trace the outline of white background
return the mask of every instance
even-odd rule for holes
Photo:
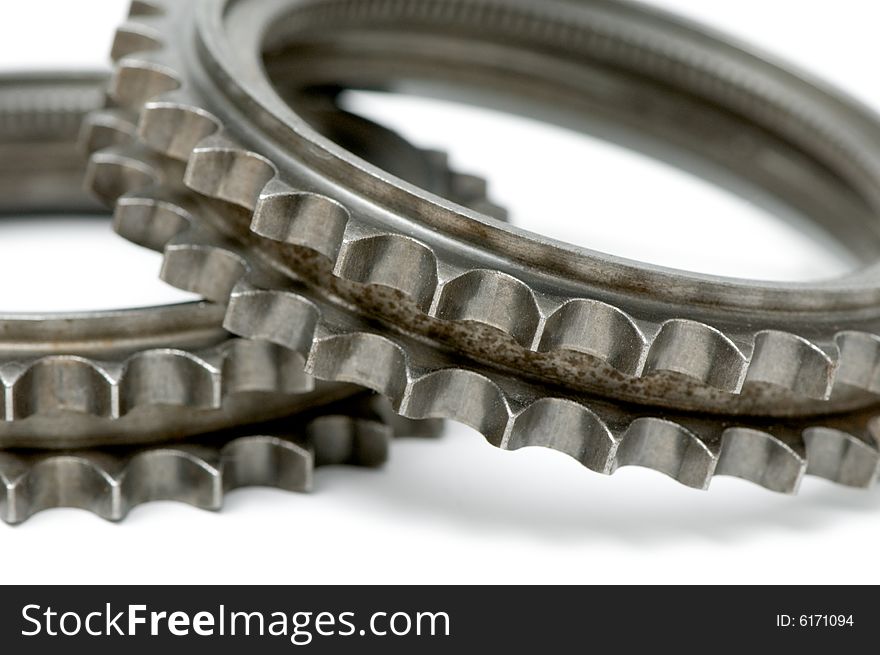
[[[221,514],[172,503],[142,505],[118,526],[78,510],[48,510],[17,528],[0,527],[0,581],[7,583],[70,582],[141,583],[182,582],[284,583],[327,582],[447,583],[490,582],[880,582],[874,551],[880,540],[880,491],[855,491],[808,478],[797,497],[779,496],[737,479],[716,478],[709,493],[689,490],[652,471],[627,468],[608,478],[591,473],[561,454],[533,448],[509,454],[491,448],[472,430],[452,424],[441,441],[400,441],[384,470],[321,469],[312,496],[257,489],[232,492]],[[700,181],[614,147],[504,118],[410,99],[384,100],[362,95],[357,106],[373,116],[396,112],[390,122],[419,143],[450,149],[456,166],[491,177],[495,200],[512,208],[515,221],[600,250],[706,272],[783,279],[818,278],[847,269],[847,258]],[[5,273],[0,310],[60,310],[136,306],[185,298],[156,280],[159,257],[123,243],[100,221],[26,223],[22,220],[0,224],[0,265]],[[659,4],[709,22],[830,79],[874,107],[880,108],[876,36],[880,8],[866,0],[701,2],[697,0],[665,0]],[[6,69],[104,67],[113,28],[124,15],[125,2],[32,1],[25,3],[4,2],[0,11],[0,66]],[[552,153],[536,178],[528,160],[509,156],[510,134],[537,152]],[[538,211],[551,192],[560,211]]]

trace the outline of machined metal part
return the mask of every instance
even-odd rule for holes
[[[118,61],[111,92],[117,103],[140,112],[139,135],[153,149],[186,163],[186,186],[237,208],[219,227],[261,252],[278,270],[310,280],[394,328],[418,334],[459,355],[572,391],[660,407],[725,414],[793,416],[859,409],[877,403],[880,311],[876,266],[880,237],[876,224],[879,132],[874,115],[843,96],[703,29],[639,5],[607,1],[447,0],[204,0],[181,2],[136,2],[133,20],[120,30],[113,52]],[[763,202],[787,206],[831,232],[866,263],[863,269],[842,278],[812,283],[774,283],[713,277],[641,264],[550,240],[478,214],[406,182],[360,159],[322,136],[284,100],[297,85],[366,84],[425,76],[474,89],[479,97],[570,123],[589,119],[612,136],[691,167]]]
[[[133,506],[153,500],[177,500],[207,509],[220,509],[225,491],[245,486],[274,486],[293,491],[310,491],[314,466],[338,464],[377,466],[385,462],[393,436],[427,436],[437,434],[438,423],[408,421],[393,414],[381,398],[347,385],[317,385],[302,370],[301,358],[274,345],[233,338],[221,328],[223,311],[206,302],[123,311],[0,316],[0,373],[5,393],[0,438],[0,518],[14,525],[47,508],[80,507],[110,520],[122,520]],[[103,104],[106,76],[98,73],[55,73],[0,76],[0,214],[105,213],[82,188],[86,160],[76,146],[83,115]]]
[[[163,441],[281,417],[360,392],[353,385],[317,382],[303,372],[302,357],[271,343],[234,338],[222,328],[223,308],[202,302],[129,310],[36,315],[0,314],[0,376],[5,396],[0,423],[0,447],[67,448]],[[77,144],[84,114],[104,105],[105,74],[97,73],[16,74],[0,79],[0,214],[84,213],[97,214],[105,212],[83,188],[86,161]],[[359,134],[408,165],[417,180],[434,188],[458,188],[485,207],[478,178],[450,173],[442,153],[418,152],[393,133],[333,110],[332,126],[341,134],[343,121],[358,121]],[[116,135],[124,124],[117,119],[110,130],[91,129],[92,137]]]
[[[177,500],[207,509],[219,509],[226,491],[245,486],[273,486],[294,491],[310,491],[315,466],[346,464],[377,467],[386,460],[394,436],[436,436],[440,427],[436,421],[410,421],[395,415],[381,397],[350,385],[317,383],[302,371],[302,357],[276,345],[235,338],[221,328],[223,309],[204,301],[136,310],[0,316],[0,375],[6,392],[0,434],[0,516],[7,523],[20,523],[39,511],[56,507],[81,507],[109,520],[122,520],[133,506],[155,500]],[[100,215],[107,211],[82,189],[87,160],[77,146],[83,116],[104,104],[105,73],[31,73],[0,76],[0,215],[60,213]],[[475,181],[442,176],[445,162],[435,152],[408,159],[428,173],[473,188]],[[407,145],[389,132],[376,137],[406,160]]]
[[[138,136],[146,146],[95,155],[91,171],[92,186],[124,192],[116,209],[116,229],[150,246],[165,246],[164,279],[229,305],[224,325],[233,332],[286,346],[306,357],[306,370],[320,378],[360,383],[388,395],[401,415],[446,417],[474,426],[498,447],[548,446],[570,454],[591,469],[608,473],[627,463],[653,467],[691,486],[705,488],[714,474],[736,475],[778,491],[793,492],[805,473],[856,486],[871,485],[879,468],[876,425],[877,289],[871,266],[845,278],[812,284],[781,284],[717,278],[639,264],[548,240],[463,208],[363,161],[322,136],[282,99],[296,96],[296,86],[373,83],[434,72],[448,81],[474,84],[527,106],[529,97],[542,97],[567,118],[613,118],[602,127],[632,143],[693,166],[761,199],[788,206],[831,231],[867,263],[876,261],[872,168],[879,132],[870,113],[837,94],[678,19],[626,3],[499,0],[278,0],[274,2],[199,0],[193,3],[137,2],[113,49],[118,64],[110,90],[115,103],[138,116]],[[306,54],[298,83],[289,63]],[[276,89],[263,67],[267,69],[293,88]],[[170,230],[165,214],[186,217]],[[363,67],[344,66],[355,53]],[[137,181],[129,173],[150,171]]]
[[[0,447],[65,448],[156,442],[284,416],[356,393],[354,386],[318,383],[303,372],[303,358],[269,343],[234,338],[221,327],[223,312],[212,304],[198,302],[130,310],[48,314],[0,314],[0,381],[4,393],[0,421]],[[82,116],[104,103],[105,74],[67,74],[13,75],[0,81],[0,214],[75,212],[104,213],[82,188],[86,159],[77,147]]]
[[[393,437],[436,435],[438,424],[429,422],[407,422],[398,418],[390,419],[378,397],[363,393],[333,405],[266,423],[244,426],[161,445],[121,446],[72,450],[0,450],[0,519],[17,525],[41,510],[62,507],[82,508],[111,521],[122,520],[136,505],[157,500],[175,500],[213,511],[221,509],[226,492],[246,486],[267,486],[304,493],[312,489],[314,467],[332,465],[379,466],[386,461]]]
[[[705,490],[715,475],[729,475],[747,479],[777,492],[795,493],[804,475],[813,475],[851,486],[868,487],[876,481],[880,460],[877,411],[865,410],[825,416],[783,419],[697,414],[610,402],[601,398],[569,397],[504,372],[483,369],[436,349],[414,337],[383,333],[373,322],[311,286],[290,282],[279,285],[274,271],[214,230],[205,214],[218,210],[207,200],[163,188],[164,197],[177,196],[176,215],[186,217],[186,228],[171,236],[164,250],[162,277],[171,284],[228,305],[225,325],[235,333],[285,346],[306,358],[306,369],[321,378],[359,384],[388,396],[396,412],[413,419],[444,418],[456,420],[479,430],[493,446],[509,450],[541,445],[566,453],[593,471],[609,474],[623,466],[636,465],[656,469],[686,485]],[[144,243],[143,234],[164,234],[164,227],[155,212],[130,224],[125,211],[117,212],[116,231]],[[122,160],[109,164],[98,156],[94,170],[101,177],[112,175]],[[155,198],[156,188],[145,195],[135,193],[125,196],[148,205],[147,198]]]

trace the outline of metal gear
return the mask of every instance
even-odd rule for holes
[[[318,383],[303,372],[302,357],[269,343],[234,338],[222,328],[223,310],[207,303],[200,302],[139,309],[61,314],[0,314],[0,380],[5,400],[0,411],[0,447],[65,448],[156,442],[285,416],[357,393],[354,386]],[[104,212],[81,189],[86,160],[77,147],[80,124],[85,113],[102,105],[105,74],[52,74],[13,76],[0,78],[0,214],[62,212]]]
[[[552,241],[477,214],[386,173],[321,136],[283,100],[265,69],[292,87],[323,83],[360,84],[410,76],[452,79],[527,105],[530,98],[546,98],[567,119],[591,117],[616,136],[696,169],[762,201],[786,205],[834,233],[868,265],[880,254],[880,234],[873,219],[880,197],[875,182],[880,161],[880,131],[874,118],[856,103],[684,21],[641,6],[607,1],[443,0],[292,0],[273,2],[214,0],[136,2],[131,22],[120,30],[114,49],[117,65],[111,92],[117,102],[140,113],[139,135],[152,149],[186,163],[186,186],[237,208],[217,227],[258,250],[279,270],[317,284],[393,328],[420,335],[453,352],[569,391],[680,410],[746,415],[793,416],[861,409],[877,402],[880,319],[880,286],[872,266],[843,278],[815,283],[773,283],[712,277],[640,264]]]
[[[42,510],[63,507],[82,508],[110,521],[122,521],[133,507],[151,501],[174,500],[212,511],[221,509],[225,493],[246,486],[266,486],[300,492],[311,491],[315,466],[336,465],[379,466],[386,461],[391,439],[397,436],[433,436],[438,426],[429,422],[406,422],[398,418],[390,420],[375,396],[363,394],[337,404],[267,423],[231,429],[161,445],[121,446],[72,450],[0,450],[0,517],[5,523],[19,524]]]
[[[653,467],[690,486],[705,488],[714,474],[737,475],[778,491],[794,492],[805,472],[855,486],[870,486],[878,472],[875,394],[876,294],[870,271],[828,283],[781,285],[719,279],[641,265],[552,242],[463,209],[367,164],[320,136],[282,101],[259,64],[264,48],[273,51],[266,69],[285,70],[285,50],[331,61],[323,76],[354,47],[367,75],[394,60],[408,73],[426,60],[443,76],[453,69],[467,78],[504,85],[525,62],[536,68],[521,80],[526,89],[546,91],[555,100],[581,103],[601,115],[617,111],[627,127],[641,126],[650,146],[696,157],[741,186],[757,187],[824,224],[869,260],[876,257],[869,220],[874,205],[864,171],[875,132],[874,122],[852,103],[666,15],[623,3],[471,0],[225,2],[204,0],[192,3],[138,3],[114,45],[117,67],[111,90],[115,102],[139,114],[138,135],[148,147],[94,157],[90,182],[124,191],[116,210],[117,228],[125,234],[135,225],[154,248],[167,240],[164,279],[229,305],[224,325],[233,332],[278,343],[305,355],[307,371],[321,378],[355,382],[385,393],[404,416],[453,418],[474,427],[498,447],[548,446],[570,454],[591,469],[606,473],[628,463]],[[584,82],[596,74],[622,92],[596,98]],[[156,220],[158,209],[186,218],[183,232]],[[475,52],[500,52],[489,75]],[[130,170],[150,171],[148,189],[131,179]],[[731,134],[746,140],[742,148],[729,148]],[[844,133],[830,148],[827,132]],[[312,76],[303,85],[329,81]]]
[[[204,217],[211,209],[208,202],[192,197],[174,208],[176,214],[187,216],[188,228],[174,235],[164,250],[162,277],[171,284],[228,305],[225,324],[231,330],[248,337],[280,344],[304,355],[307,369],[319,378],[350,382],[373,389],[389,397],[396,412],[413,419],[450,418],[477,429],[492,445],[509,450],[541,445],[566,453],[593,471],[609,474],[623,466],[636,465],[656,469],[686,485],[705,490],[715,475],[730,475],[749,480],[774,491],[794,493],[806,473],[847,485],[867,488],[876,480],[880,461],[876,411],[866,410],[837,415],[778,420],[770,418],[697,414],[611,403],[604,399],[550,395],[548,389],[499,371],[483,370],[438,351],[413,337],[381,333],[375,324],[306,285],[288,282],[280,286],[271,282],[276,272],[262,266],[257,258],[221,237]],[[161,226],[152,218],[131,228],[125,219],[116,221],[121,235],[161,232]],[[123,196],[146,207],[156,200],[158,189]],[[103,161],[101,175],[111,174]]]
[[[271,344],[233,338],[221,328],[222,308],[203,302],[123,311],[0,316],[0,376],[5,386],[4,420],[0,427],[0,519],[18,524],[39,511],[56,507],[80,507],[110,520],[122,520],[133,506],[153,500],[177,500],[208,509],[220,509],[225,491],[244,486],[273,486],[295,491],[309,491],[314,466],[345,464],[375,467],[385,462],[393,436],[432,436],[438,433],[438,422],[409,421],[395,415],[380,397],[348,385],[316,383],[302,371],[302,358]],[[106,75],[98,73],[43,73],[0,76],[0,214],[61,212],[101,214],[105,212],[81,188],[86,161],[75,145],[83,116],[103,104]],[[440,174],[439,161],[432,155],[430,171]],[[250,404],[240,403],[240,394],[254,394]],[[409,152],[398,143],[401,156]],[[267,403],[263,411],[255,403]]]
[[[0,375],[5,401],[0,410],[0,447],[67,448],[162,441],[285,416],[359,392],[353,385],[319,383],[304,373],[302,357],[270,343],[233,338],[222,327],[223,308],[202,302],[131,310],[34,315],[0,314]],[[84,115],[104,105],[105,73],[46,73],[5,76],[0,80],[0,214],[63,212],[105,212],[81,187],[86,163],[77,143]],[[454,188],[489,209],[478,178],[450,173],[442,154],[418,151],[389,131],[334,111],[332,123],[342,135],[341,121],[357,121],[358,130],[348,129],[344,134],[371,140],[372,147],[388,151],[414,171],[421,183],[440,189]],[[117,118],[111,126],[94,125],[91,138],[122,138],[130,126]]]

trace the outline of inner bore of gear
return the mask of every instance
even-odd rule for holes
[[[315,98],[339,100],[345,89],[413,92],[498,109],[551,122],[626,145],[704,177],[787,218],[803,218],[798,223],[822,234],[825,241],[837,241],[865,266],[876,265],[880,244],[870,217],[878,205],[871,196],[874,189],[861,188],[793,141],[757,127],[748,117],[673,84],[603,60],[601,52],[582,57],[576,83],[565,78],[574,72],[563,68],[557,79],[528,75],[528,56],[518,57],[503,30],[493,35],[488,19],[475,40],[451,11],[430,25],[411,17],[410,30],[386,29],[381,18],[373,20],[355,14],[347,3],[323,3],[319,11],[307,3],[293,10],[266,36],[264,58],[267,72],[280,96],[323,135],[333,140],[333,135],[311,116]],[[833,182],[819,193],[811,193],[811,184],[791,184],[783,163],[775,176],[735,153],[726,161],[719,161],[719,143],[731,150],[755,148],[753,141],[766,137],[766,153],[781,145],[803,157],[816,172]],[[592,85],[584,83],[584,75],[592,76]]]
[[[863,210],[876,211],[880,206],[877,187],[866,177],[844,177],[813,153],[803,152],[836,181],[835,196],[821,203],[808,189],[779,188],[778,180],[748,168],[749,162],[743,158],[737,167],[720,167],[715,147],[724,139],[732,150],[749,147],[744,141],[754,138],[755,122],[729,105],[722,106],[667,80],[611,62],[613,54],[598,52],[578,53],[579,75],[561,65],[555,79],[529,73],[528,56],[518,52],[505,28],[494,30],[501,22],[488,20],[469,30],[451,9],[434,23],[418,20],[414,8],[406,31],[398,28],[385,29],[380,10],[359,16],[348,3],[301,3],[265,37],[265,69],[281,95],[321,132],[333,139],[320,123],[313,121],[308,110],[312,95],[338,94],[347,89],[408,92],[449,99],[539,119],[618,142],[657,157],[723,185],[777,211],[781,201],[810,219],[810,225],[825,228],[826,239],[839,240],[866,265],[875,264],[880,253],[880,231],[840,210],[856,201]],[[800,151],[805,150],[795,137],[785,144]],[[540,29],[540,17],[530,16],[536,32]]]
[[[510,82],[502,83],[503,74],[495,70],[471,70],[463,79],[455,62],[405,55],[409,43],[402,37],[383,40],[383,53],[371,52],[359,56],[356,66],[345,46],[345,35],[334,34],[310,34],[307,43],[293,42],[277,53],[270,53],[265,60],[270,77],[280,96],[320,134],[338,144],[330,125],[314,115],[314,106],[331,101],[338,112],[346,110],[359,114],[352,106],[347,91],[366,91],[454,103],[456,107],[469,107],[492,110],[556,125],[575,133],[595,137],[667,162],[675,169],[683,169],[731,192],[763,210],[766,216],[781,220],[839,259],[840,274],[874,261],[874,256],[861,240],[842,242],[830,227],[838,224],[826,207],[800,202],[797,197],[779,197],[748,180],[723,171],[699,153],[686,150],[675,151],[675,143],[661,144],[647,134],[637,134],[611,122],[621,117],[610,98],[609,105],[587,113],[565,106],[549,107],[540,100],[547,94],[535,93],[533,102],[510,94]],[[668,98],[657,93],[651,101],[656,106],[668,101],[669,114],[680,112],[692,117],[697,115],[693,99],[667,92]],[[591,214],[590,185],[602,182],[601,178],[591,179],[589,171],[583,170],[586,191],[565,194],[575,202],[583,202],[582,209],[572,213],[571,220],[580,221]],[[543,152],[518,151],[515,136],[510,129],[511,142],[506,148],[526,166],[540,169]],[[655,82],[619,77],[620,84],[629,84],[633,93],[650,94]],[[729,147],[736,148],[742,140],[748,140],[750,128],[744,123],[729,133]],[[555,194],[557,187],[550,187],[546,177],[537,177],[532,193]],[[669,213],[687,213],[692,211],[686,201],[668,205]],[[729,223],[715,226],[718,234],[739,229],[737,225]],[[369,156],[359,156],[383,169],[382,163]],[[803,281],[820,281],[826,277],[806,275]],[[589,243],[572,236],[570,242],[589,247]],[[637,192],[640,180],[634,178],[630,184]],[[702,123],[712,122],[708,109]],[[526,224],[527,229],[541,229],[533,218],[536,228]],[[651,217],[663,221],[663,213]],[[853,191],[847,187],[842,193],[848,195]],[[455,201],[446,194],[440,194],[447,200]],[[409,183],[406,175],[397,175]],[[378,110],[371,117],[380,118]]]

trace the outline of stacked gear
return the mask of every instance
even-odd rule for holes
[[[0,90],[0,161],[5,213],[96,211],[80,191],[80,181],[113,212],[114,229],[129,240],[163,253],[162,279],[205,300],[167,307],[72,315],[0,316],[0,376],[6,395],[0,438],[0,477],[5,487],[4,519],[15,522],[42,508],[72,504],[116,520],[142,500],[174,498],[215,509],[226,489],[252,483],[307,488],[313,464],[378,464],[393,433],[430,433],[437,417],[466,423],[500,449],[549,446],[606,475],[627,464],[654,468],[691,487],[706,488],[714,475],[731,475],[792,494],[806,473],[858,488],[872,486],[880,467],[880,222],[880,120],[851,99],[714,32],[645,6],[603,0],[136,0],[113,45],[115,69],[109,81],[93,75],[8,78]],[[591,251],[519,229],[487,198],[484,180],[450,170],[443,153],[417,149],[392,131],[340,109],[347,88],[439,93],[581,129],[644,151],[711,179],[763,205],[796,213],[844,245],[864,264],[857,272],[822,282],[782,283],[724,278],[664,268]],[[537,157],[511,147],[523,166],[540,166]],[[76,132],[90,155],[87,167],[73,147]],[[581,205],[570,209],[573,217],[589,205],[589,182]]]
[[[437,426],[398,419],[361,388],[346,384],[318,382],[303,372],[302,358],[271,343],[236,338],[222,328],[222,309],[205,301],[128,310],[0,316],[0,374],[5,396],[0,431],[0,517],[17,524],[39,510],[62,506],[82,507],[114,521],[123,518],[131,506],[151,500],[173,499],[212,509],[219,508],[225,490],[256,484],[303,491],[310,489],[313,466],[327,464],[379,465],[385,461],[393,435],[431,435]],[[103,210],[81,189],[87,163],[76,144],[84,115],[103,104],[106,76],[92,74],[46,74],[0,78],[0,213],[11,215],[97,214]]]
[[[705,488],[715,474],[737,475],[777,491],[794,492],[805,473],[850,485],[868,486],[876,479],[880,286],[877,282],[880,122],[847,98],[694,25],[636,4],[595,1],[456,0],[199,0],[190,3],[139,2],[115,42],[116,69],[109,92],[118,110],[137,117],[137,143],[93,156],[89,182],[95,190],[118,197],[115,222],[120,233],[165,250],[164,279],[227,306],[224,327],[239,336],[271,342],[303,355],[309,373],[320,379],[357,383],[385,394],[403,416],[449,418],[471,425],[498,447],[549,446],[604,474],[629,464],[653,467],[692,487]],[[686,273],[604,255],[527,232],[425,189],[348,151],[313,120],[311,97],[322,90],[389,89],[427,84],[474,100],[600,132],[704,174],[766,204],[787,206],[833,234],[866,264],[859,272],[819,283],[771,283]],[[93,126],[110,120],[98,113]]]

